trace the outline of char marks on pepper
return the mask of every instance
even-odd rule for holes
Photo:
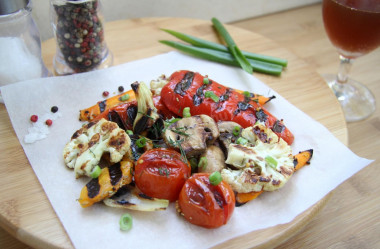
[[[109,172],[110,180],[112,186],[114,186],[119,183],[121,178],[122,178],[122,172],[120,166],[121,166],[120,163],[116,163],[108,167]]]
[[[277,133],[281,133],[285,130],[285,126],[283,125],[281,121],[277,120],[276,120],[273,126],[272,130]]]
[[[264,111],[262,108],[259,108],[257,109],[255,114],[257,119],[261,122],[266,122],[268,116]]]
[[[106,109],[106,100],[102,101],[99,101],[98,104],[100,112],[101,113],[105,111]]]
[[[194,77],[194,72],[187,72],[184,76],[182,80],[178,83],[177,84],[174,89],[174,92],[183,96],[187,93],[186,92],[190,87],[193,81]]]
[[[93,179],[86,184],[87,189],[88,193],[88,197],[91,198],[92,198],[96,197],[99,193],[100,189],[100,185],[98,181],[98,178],[94,178],[96,179]]]

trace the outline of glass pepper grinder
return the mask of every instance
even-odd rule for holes
[[[55,74],[62,75],[85,72],[97,69],[106,68],[112,65],[113,61],[113,55],[109,50],[104,39],[104,30],[101,4],[99,0],[50,0],[50,9],[53,28],[57,44],[57,51],[53,62]]]
[[[41,45],[40,34],[31,14],[32,8],[32,4],[30,0],[0,0],[0,83],[0,87],[9,84],[25,80],[49,76],[49,72],[43,62],[41,55]],[[0,102],[2,102],[1,95],[0,97]]]

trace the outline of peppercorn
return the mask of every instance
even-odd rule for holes
[[[38,116],[36,115],[32,115],[30,118],[31,121],[35,123],[36,122],[38,121]]]
[[[108,91],[104,91],[103,94],[104,97],[106,97],[110,94],[109,93]]]
[[[45,121],[46,125],[51,126],[52,124],[52,120],[50,119],[48,119]]]
[[[58,107],[57,106],[53,106],[52,108],[51,106],[51,111],[52,113],[56,113],[58,111]]]
[[[118,89],[119,92],[123,92],[124,91],[124,87],[123,86],[119,86]]]

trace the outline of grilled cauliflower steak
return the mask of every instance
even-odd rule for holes
[[[223,169],[221,173],[223,179],[230,184],[234,191],[240,193],[257,192],[262,190],[267,191],[273,191],[282,187],[288,180],[294,172],[293,158],[291,148],[284,140],[280,138],[272,131],[261,124],[256,124],[255,126],[246,128],[242,132],[242,137],[248,141],[246,145],[236,144],[230,144],[228,150],[228,155],[226,163],[233,166],[237,170],[229,169]]]
[[[64,161],[68,168],[73,168],[77,178],[83,175],[89,176],[94,167],[98,164],[103,154],[107,151],[110,155],[110,159],[111,163],[119,162],[122,158],[129,150],[131,141],[129,137],[124,130],[120,129],[116,123],[102,119],[100,120],[88,123],[74,133],[69,143],[65,147],[63,153]]]

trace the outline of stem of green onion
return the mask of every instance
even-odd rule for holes
[[[183,52],[188,53],[194,56],[204,59],[228,65],[239,66],[238,62],[234,58],[231,54],[219,51],[211,50],[213,49],[202,48],[184,44],[179,42],[170,41],[164,40],[159,41],[166,45],[170,46],[179,50]],[[278,76],[278,75],[282,75],[281,74],[283,67],[281,66],[264,62],[250,59],[248,59],[254,71]]]
[[[216,171],[217,172],[213,172],[209,177],[209,180],[211,184],[215,186],[219,184],[222,180],[222,176],[221,176],[220,172]]]
[[[228,53],[229,51],[227,47],[221,44],[216,43],[198,38],[194,36],[189,35],[179,32],[171,30],[165,29],[161,29],[164,31],[168,33],[181,40],[191,44],[191,45],[203,48],[207,48],[219,51]],[[280,58],[265,55],[253,53],[245,51],[242,51],[242,53],[247,59],[251,59],[278,65],[285,67],[287,66],[288,62],[287,60]]]
[[[94,167],[90,174],[90,177],[93,178],[98,178],[101,173],[101,169],[98,165]]]
[[[247,59],[242,53],[228,32],[220,21],[216,18],[212,18],[212,22],[215,28],[227,44],[227,46],[229,50],[239,64],[242,69],[251,74],[252,74],[253,70],[252,66],[251,65],[248,61]]]
[[[132,217],[129,213],[126,213],[122,215],[119,221],[120,229],[124,231],[130,230],[132,227],[133,222]]]
[[[191,107],[185,107],[183,110],[183,116],[184,118],[191,117],[190,108]]]
[[[206,97],[204,98],[211,98],[214,102],[218,102],[219,100],[219,98],[214,92],[210,91],[206,91],[204,96]]]

